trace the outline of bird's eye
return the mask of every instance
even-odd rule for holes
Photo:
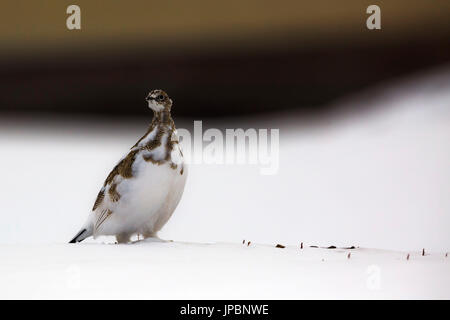
[[[160,95],[156,98],[160,101],[163,101],[164,100],[164,96],[162,95]]]

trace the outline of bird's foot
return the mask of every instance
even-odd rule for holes
[[[122,244],[130,242],[130,239],[131,235],[129,234],[119,234],[117,235],[116,236],[116,240],[118,244]]]

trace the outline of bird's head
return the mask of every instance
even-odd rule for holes
[[[146,100],[148,102],[149,108],[153,110],[155,112],[161,112],[163,111],[170,112],[172,104],[172,101],[167,94],[167,93],[162,90],[158,89],[154,89],[156,90],[149,91],[151,92],[147,95]]]

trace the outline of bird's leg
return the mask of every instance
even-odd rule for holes
[[[156,233],[152,232],[146,232],[142,234],[144,239],[153,238],[157,238],[157,237]]]
[[[119,244],[124,243],[128,243],[130,240],[130,234],[126,233],[121,233],[123,234],[118,234],[116,235],[116,239]]]

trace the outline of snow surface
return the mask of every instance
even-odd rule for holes
[[[433,254],[422,256],[420,252],[411,253],[410,259],[406,261],[406,253],[362,248],[353,250],[288,247],[282,249],[267,245],[253,244],[249,245],[220,243],[208,244],[174,242],[158,243],[141,242],[125,245],[101,244],[69,245],[0,245],[0,254],[2,261],[0,268],[0,298],[95,299],[262,299],[344,298],[363,299],[393,298],[412,299],[450,299],[450,259],[441,254]]]
[[[263,176],[256,165],[191,165],[184,195],[172,218],[159,235],[165,239],[174,239],[175,243],[143,243],[128,245],[102,245],[107,239],[91,240],[75,246],[65,244],[78,230],[85,219],[105,178],[120,157],[145,131],[150,119],[131,121],[96,121],[77,118],[64,122],[43,118],[0,118],[0,165],[3,169],[0,187],[0,297],[52,298],[314,298],[450,298],[450,265],[444,257],[450,245],[450,70],[444,68],[437,74],[389,86],[340,103],[345,107],[373,104],[369,112],[356,112],[319,122],[300,118],[294,114],[273,115],[269,118],[225,119],[220,122],[204,121],[203,128],[280,128],[280,163],[277,175]],[[297,248],[278,249],[262,245],[246,247],[238,244],[243,238],[256,243],[293,245],[354,246],[391,250],[356,249],[348,261],[346,250],[306,249],[300,253]],[[366,283],[377,269],[381,272],[379,289]],[[434,254],[420,258],[422,247]],[[175,118],[178,128],[190,125]],[[408,251],[411,255],[410,261],[405,261]],[[81,285],[75,285],[78,273]],[[207,245],[203,242],[220,243]]]

